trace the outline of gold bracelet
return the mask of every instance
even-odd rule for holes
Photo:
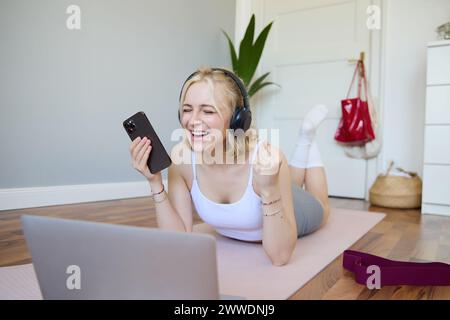
[[[265,205],[262,206],[263,215],[266,216],[273,216],[279,214],[282,210],[283,206],[281,201],[274,201],[271,206]]]
[[[164,198],[162,200],[156,201],[156,200],[153,196],[153,201],[156,203],[162,203],[163,202],[168,198],[166,193],[164,193]]]
[[[156,193],[154,193],[152,194],[153,200],[155,203],[159,203],[164,202],[167,198],[167,196],[164,192],[164,198],[162,200],[156,201],[155,196],[159,195],[165,191],[164,184],[162,190]]]
[[[152,193],[152,197],[153,196],[160,194],[164,191],[165,191],[164,184],[163,187],[161,191],[157,193]]]
[[[281,213],[283,211],[280,209],[270,214],[262,214],[267,217],[275,216]],[[282,216],[281,216],[282,218],[284,217]]]
[[[261,202],[263,206],[266,206],[274,204],[280,201],[281,201],[281,197],[273,201],[266,203],[262,202],[264,201]]]

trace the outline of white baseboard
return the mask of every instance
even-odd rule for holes
[[[150,186],[146,180],[141,182],[132,182],[114,183],[96,184],[76,185],[56,186],[44,187],[22,188],[0,189],[0,210],[10,210],[37,207],[69,204],[98,201],[150,196]],[[164,183],[167,191],[167,182],[165,179]]]
[[[450,216],[450,206],[425,203],[422,203],[422,208],[421,210],[422,214],[430,214],[437,215]]]

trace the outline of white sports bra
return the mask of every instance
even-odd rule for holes
[[[262,240],[262,217],[261,198],[255,192],[252,185],[252,180],[253,164],[261,141],[255,148],[250,167],[249,179],[247,187],[242,197],[236,202],[228,204],[223,204],[215,202],[207,198],[201,191],[197,182],[196,169],[196,156],[194,152],[191,153],[192,160],[193,180],[191,191],[191,197],[197,212],[204,222],[214,227],[218,233],[227,237],[233,238],[246,241],[258,241]]]

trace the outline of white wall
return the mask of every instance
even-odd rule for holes
[[[221,31],[222,27],[230,34],[234,34],[235,2],[231,0],[94,0],[42,0],[38,1],[20,0],[0,0],[0,210],[143,196],[151,193],[148,183],[131,165],[128,149],[130,141],[122,127],[122,121],[139,110],[145,111],[168,150],[177,142],[170,140],[172,130],[179,127],[177,112],[180,87],[188,75],[200,65],[230,67],[230,60],[227,41]],[[81,30],[70,30],[66,27],[67,7],[76,3],[81,9]]]
[[[415,171],[422,175],[423,153],[423,146],[426,82],[426,46],[428,42],[437,40],[437,36],[435,30],[438,26],[450,21],[450,0],[385,0],[387,22],[383,31],[385,61],[384,72],[384,91],[383,95],[384,105],[384,145],[382,153],[383,169],[386,169],[389,161],[394,160],[396,164],[408,170]]]
[[[170,140],[172,130],[179,127],[177,112],[180,87],[188,75],[201,65],[230,66],[229,49],[221,28],[233,35],[235,6],[234,1],[220,0],[170,0],[160,1],[138,0],[76,0],[42,0],[38,1],[18,0],[0,0],[0,147],[0,191],[11,188],[25,188],[143,181],[143,177],[131,167],[128,149],[130,141],[122,127],[122,121],[139,110],[145,111],[168,150],[176,143]],[[75,3],[81,7],[81,30],[70,30],[66,27],[67,7]]]
[[[450,21],[450,0],[374,0],[373,3],[381,3],[383,10],[382,49],[381,47],[384,65],[381,71],[382,90],[380,99],[382,103],[383,131],[383,148],[380,155],[380,163],[374,171],[385,171],[391,159],[398,165],[408,170],[416,171],[422,176],[424,118],[425,112],[426,59],[426,46],[428,42],[437,40],[437,35],[435,31],[438,26]],[[263,8],[259,0],[236,0],[236,22],[235,35],[238,40],[242,37],[251,12]],[[374,37],[378,36],[378,31],[374,31]],[[263,13],[256,12],[257,16]],[[372,91],[377,90],[373,86]]]

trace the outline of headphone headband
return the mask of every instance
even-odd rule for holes
[[[232,79],[237,86],[241,94],[243,101],[243,106],[237,106],[231,118],[230,125],[230,129],[242,129],[245,131],[250,127],[251,121],[251,111],[249,105],[249,96],[244,84],[239,77],[238,77],[232,72],[228,70],[221,68],[210,68],[214,71],[220,71],[224,73],[224,75]],[[187,78],[183,84],[180,94],[179,99],[181,103],[181,98],[184,87],[188,81],[196,75],[199,71],[195,71]],[[179,120],[180,118],[180,112],[178,111]]]
[[[220,71],[233,80],[238,87],[240,92],[243,99],[243,107],[247,109],[249,109],[249,98],[248,93],[245,87],[245,86],[239,77],[238,77],[232,72],[228,70],[221,68],[211,68],[213,72],[214,71]],[[195,71],[187,78],[183,84],[182,89],[183,89],[186,83],[198,73],[198,71]],[[182,90],[181,90],[179,98],[179,100],[181,100]]]

